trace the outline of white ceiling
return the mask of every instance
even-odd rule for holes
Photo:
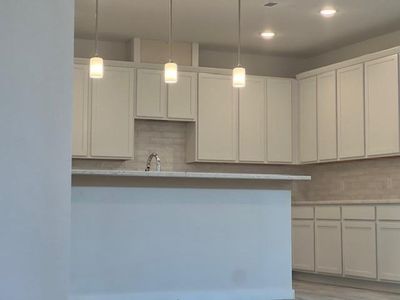
[[[243,48],[252,52],[297,56],[312,56],[339,47],[400,29],[400,0],[273,0],[279,4],[272,8],[263,7],[270,0],[242,0],[242,38]],[[208,48],[230,48],[235,46],[237,39],[237,0],[174,0],[174,39],[181,41],[195,41]],[[101,39],[126,40],[135,37],[166,40],[168,35],[168,0],[99,0],[99,35]],[[94,33],[94,14],[95,0],[75,0],[75,33],[78,38],[92,38]],[[319,14],[319,10],[326,6],[336,7],[337,15],[331,19],[322,18]],[[277,33],[276,37],[272,40],[267,41],[260,38],[258,33],[269,28]]]

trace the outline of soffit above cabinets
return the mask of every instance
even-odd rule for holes
[[[333,1],[311,0],[276,0],[277,5],[271,7],[263,6],[269,1],[265,0],[244,0],[242,4],[242,39],[244,51],[304,57],[316,55],[329,50],[398,30],[400,29],[400,0],[386,0],[382,1],[370,0],[337,0]],[[178,41],[198,42],[204,47],[213,49],[224,48],[231,49],[235,48],[236,38],[237,8],[236,1],[228,0],[174,0],[174,39]],[[99,22],[99,38],[104,39],[125,41],[135,37],[150,39],[167,40],[168,12],[168,1],[162,0],[122,0],[100,1]],[[81,38],[94,38],[94,0],[75,0],[75,36]],[[338,12],[333,18],[322,18],[318,12],[328,4],[333,5]],[[273,30],[277,36],[272,40],[265,40],[260,37],[260,33],[266,30]]]

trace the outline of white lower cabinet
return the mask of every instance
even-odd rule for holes
[[[341,221],[323,220],[317,220],[315,223],[315,268],[316,272],[326,273],[331,274],[342,274],[342,257],[341,226]]]
[[[306,271],[314,271],[314,220],[292,220],[292,261],[293,269],[297,270]]]
[[[343,271],[344,275],[375,279],[377,275],[376,264],[376,242],[375,221],[343,221]]]
[[[377,235],[378,239],[377,243],[378,249],[378,278],[382,280],[395,281],[400,281],[400,222],[387,221],[383,221],[378,223],[377,228]],[[400,216],[396,216],[399,218]]]
[[[365,205],[359,204],[357,205],[297,205],[292,207],[292,256],[293,270],[317,273],[323,275],[331,275],[379,281],[400,282],[400,204],[390,204]]]

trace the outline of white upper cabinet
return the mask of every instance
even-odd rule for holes
[[[136,114],[136,118],[151,119],[157,119],[183,121],[192,121],[196,119],[197,87],[197,74],[192,72],[179,72],[178,82],[174,84],[166,84],[164,81],[164,75],[162,71],[158,70],[139,69],[137,73]]]
[[[137,69],[137,78],[136,111],[136,116],[139,117],[161,119],[166,115],[166,85],[164,81],[164,76],[162,71],[158,70],[153,70]]]
[[[300,127],[299,139],[300,145],[300,162],[317,162],[317,82],[316,77],[311,77],[305,79],[299,80],[299,109],[300,113],[299,117]]]
[[[336,74],[334,71],[317,76],[317,103],[318,135],[318,160],[321,161],[335,160],[337,157],[337,134],[336,130],[337,126],[336,121]]]
[[[133,69],[120,67],[106,67],[104,71],[104,77],[101,79],[92,80],[91,123],[91,156],[101,158],[127,159],[133,157],[133,92],[134,74]]]
[[[364,157],[365,153],[364,116],[364,91],[363,68],[362,64],[355,65],[337,70],[337,88],[338,118],[338,146],[339,158],[343,159]]]
[[[167,85],[168,92],[167,113],[167,117],[171,119],[193,120],[196,118],[197,90],[197,74],[190,72],[179,72],[178,76],[178,82],[174,84]]]
[[[74,68],[73,101],[73,110],[72,133],[73,139],[72,146],[73,144],[72,153],[73,157],[86,157],[88,154],[88,117],[89,95],[89,69],[87,65],[75,65]]]
[[[232,80],[231,76],[209,74],[201,73],[199,77],[198,120],[197,130],[198,138],[198,159],[210,161],[228,161],[233,162],[237,160],[237,135],[238,130],[237,119],[237,106],[238,90],[232,87]]]
[[[292,84],[290,79],[274,78],[268,78],[267,81],[267,157],[268,162],[281,163],[292,163]]]
[[[378,155],[393,154],[399,152],[399,128],[398,79],[398,55],[393,55],[365,63],[365,91],[366,113],[367,155],[371,156]]]
[[[264,78],[260,77],[248,77],[246,81],[246,87],[239,90],[239,160],[242,162],[264,162],[265,158],[265,129],[266,125],[265,118],[266,94],[265,90],[266,82]]]

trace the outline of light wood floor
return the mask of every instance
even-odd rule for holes
[[[328,285],[298,281],[293,281],[293,287],[296,293],[296,300],[400,300],[400,294],[383,293],[366,290]]]

